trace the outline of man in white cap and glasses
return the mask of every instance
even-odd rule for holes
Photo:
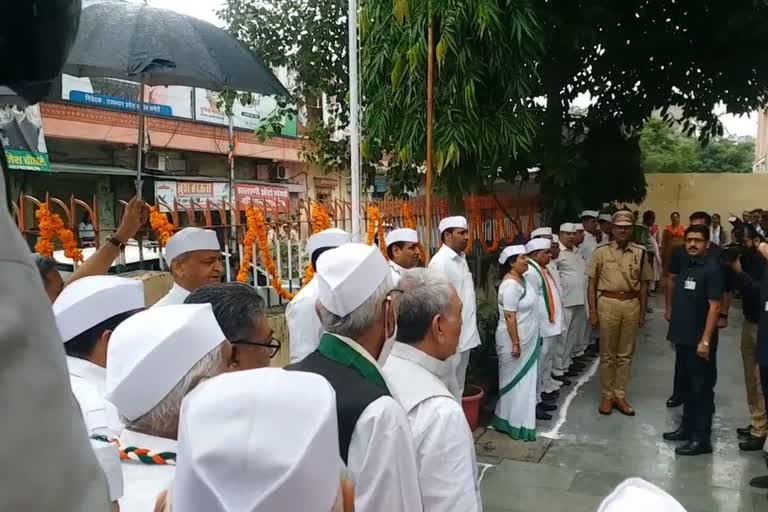
[[[456,355],[450,360],[455,368],[453,379],[446,383],[456,399],[460,401],[463,395],[467,369],[469,361],[470,350],[480,345],[480,338],[476,318],[476,304],[474,280],[467,263],[465,252],[468,242],[468,224],[466,218],[459,216],[443,218],[439,225],[439,229],[442,246],[429,262],[429,268],[436,270],[444,274],[455,288],[462,302],[462,330]]]
[[[121,512],[142,512],[152,510],[158,493],[164,489],[173,477],[177,448],[178,425],[182,399],[203,380],[220,374],[228,364],[231,354],[231,347],[216,320],[210,304],[184,304],[151,309],[135,314],[117,327],[110,340],[107,356],[106,398],[114,404],[125,426],[118,439],[124,459],[123,470],[125,489],[121,503]]]
[[[323,377],[310,373],[285,371],[274,367],[224,375],[203,383],[184,399],[179,430],[179,454],[174,485],[171,492],[172,510],[187,512],[351,512],[354,498],[351,485],[341,485],[343,466],[340,460],[335,391]]]
[[[196,227],[187,227],[173,235],[166,244],[164,258],[175,281],[170,291],[152,307],[182,304],[189,294],[203,285],[220,282],[223,268],[221,262],[221,248],[215,231]]]
[[[387,254],[395,285],[406,271],[418,266],[419,261],[418,235],[415,230],[407,228],[391,230],[385,237]]]
[[[285,315],[289,337],[290,353],[290,363],[296,363],[314,351],[318,346],[322,332],[322,326],[316,312],[315,306],[318,296],[318,282],[314,278],[304,286],[290,302],[286,308]],[[324,252],[350,242],[350,234],[339,228],[329,228],[313,235],[307,240],[306,249],[314,271],[317,272],[317,260]]]
[[[580,245],[579,249],[586,262],[589,262],[595,249],[597,248],[601,234],[598,222],[599,212],[595,210],[585,210],[581,212],[580,219],[584,229],[584,240]]]
[[[398,339],[384,368],[384,373],[394,396],[406,411],[414,440],[424,512],[452,510],[471,512],[481,510],[474,441],[462,409],[444,383],[446,375],[452,369],[446,362],[456,351],[461,330],[461,302],[453,286],[442,274],[432,269],[414,269],[403,276],[398,286],[402,291],[398,304]]]
[[[348,470],[350,479],[355,482],[355,511],[360,512],[418,512],[422,510],[419,482],[411,432],[403,408],[391,397],[391,391],[382,374],[382,368],[392,349],[397,333],[397,312],[393,302],[395,293],[389,266],[377,247],[352,243],[325,252],[317,261],[318,300],[317,309],[325,332],[316,351],[286,369],[319,374],[328,380],[336,392],[340,455]]]
[[[556,410],[556,406],[545,402],[542,397],[544,382],[544,375],[551,374],[552,366],[551,356],[562,330],[562,305],[557,283],[547,267],[551,260],[551,240],[546,238],[537,238],[531,240],[525,247],[529,260],[529,267],[524,276],[529,289],[535,292],[538,298],[539,330],[542,344],[537,367],[538,373],[536,418],[540,420],[553,419],[549,412]],[[569,385],[570,381],[563,377],[559,379],[564,385]]]
[[[113,276],[90,276],[81,279],[66,287],[53,304],[54,316],[64,344],[72,391],[79,404],[89,434],[114,437],[122,430],[117,413],[113,405],[104,399],[106,392],[106,370],[108,346],[111,335],[120,323],[145,307],[143,286],[140,281]]]

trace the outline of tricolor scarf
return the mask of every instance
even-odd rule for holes
[[[555,323],[556,317],[554,295],[549,281],[542,272],[537,263],[530,261],[529,264],[538,274],[542,282],[542,290],[545,300],[545,304],[550,324],[551,323]]]
[[[92,435],[91,439],[115,444],[118,446],[119,456],[121,461],[131,461],[149,465],[176,465],[176,453],[172,452],[158,452],[145,448],[136,447],[123,445],[119,438],[110,439],[102,435]]]

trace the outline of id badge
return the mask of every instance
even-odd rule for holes
[[[696,281],[692,279],[686,279],[684,286],[686,290],[695,290],[696,288]]]

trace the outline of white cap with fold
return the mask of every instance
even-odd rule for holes
[[[401,242],[418,243],[418,233],[414,229],[406,228],[402,228],[393,230],[386,235],[385,239],[387,248],[394,243]]]
[[[534,238],[546,236],[550,236],[554,233],[551,227],[541,227],[536,229],[531,233],[531,237]]]
[[[608,214],[601,214],[598,216],[598,220],[600,221],[612,223],[612,215]]]
[[[574,225],[575,231],[583,231],[585,230],[583,224],[581,223],[575,223]]]
[[[65,287],[52,306],[58,328],[64,342],[67,342],[86,331],[117,315],[131,311],[143,309],[145,305],[143,285],[141,281],[113,276],[90,276],[82,278]]]
[[[550,249],[552,245],[552,241],[548,239],[534,239],[530,241],[525,245],[526,252],[529,254],[536,251]]]
[[[564,223],[560,225],[559,231],[562,232],[569,233],[573,233],[576,231],[575,226],[573,223]]]
[[[327,310],[336,315],[342,317],[346,316],[355,310],[367,300],[390,274],[390,268],[386,261],[377,247],[355,243],[349,243],[323,253],[317,261],[318,296],[320,302]]]
[[[221,345],[226,339],[217,322],[211,304],[182,304],[146,310],[138,313],[120,324],[112,334],[107,352],[106,398],[116,406],[121,416],[133,421],[151,410],[169,393],[204,356]]]
[[[559,243],[559,236],[557,234],[553,234],[552,237],[552,241],[555,243]]]
[[[609,496],[604,499],[597,512],[686,512],[686,510],[676,499],[660,488],[640,478],[630,478],[619,484]]]
[[[312,235],[307,241],[306,248],[307,254],[311,255],[318,249],[336,247],[351,242],[351,237],[349,233],[339,228],[328,228]]]
[[[581,218],[597,218],[599,214],[599,212],[595,210],[585,210],[581,212],[580,217]]]
[[[179,427],[179,447],[172,509],[187,512],[264,512],[285,511],[328,512],[332,510],[338,495],[343,467],[339,454],[335,391],[324,378],[315,374],[271,368],[264,368],[224,374],[201,384],[184,398]]]
[[[172,236],[167,243],[165,249],[164,258],[169,265],[177,257],[188,252],[203,250],[221,251],[221,248],[216,233],[212,230],[195,227],[188,227],[181,230]]]
[[[451,217],[447,217],[442,219],[439,224],[439,231],[441,234],[448,229],[454,228],[463,229],[468,229],[468,223],[466,218],[462,216],[453,216]]]
[[[513,245],[505,248],[501,253],[498,260],[500,264],[504,264],[509,258],[513,256],[522,254],[526,254],[526,250],[524,245]]]

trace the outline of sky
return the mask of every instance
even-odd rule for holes
[[[172,10],[199,18],[218,26],[223,26],[223,22],[215,16],[215,12],[223,6],[225,0],[148,0],[150,6]],[[734,115],[722,113],[721,120],[728,135],[741,136],[755,136],[757,132],[757,117],[753,114],[739,117]],[[725,112],[725,107],[722,106],[716,111],[721,112]]]

